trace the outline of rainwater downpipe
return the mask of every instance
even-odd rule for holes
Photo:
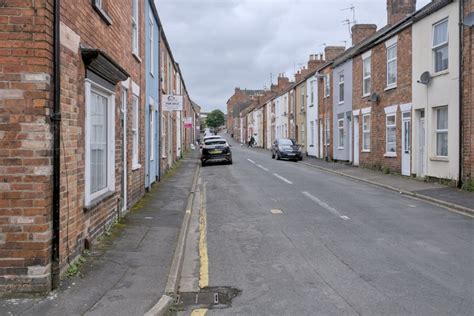
[[[60,95],[61,84],[60,75],[60,0],[55,0],[53,6],[54,17],[53,36],[54,40],[53,47],[53,84],[54,88],[53,101],[53,112],[51,116],[51,120],[53,124],[53,197],[52,220],[52,241],[51,276],[52,288],[57,288],[59,284],[60,270],[60,248],[60,163],[60,136],[61,118]]]
[[[459,54],[459,163],[458,176],[457,187],[462,188],[463,174],[463,122],[462,118],[463,112],[463,76],[463,64],[464,66],[463,57],[464,44],[463,37],[463,32],[464,28],[463,21],[463,15],[464,13],[463,6],[464,0],[459,0],[459,41],[460,45]]]

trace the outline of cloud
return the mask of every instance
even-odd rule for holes
[[[321,53],[325,44],[330,45],[344,45],[345,40],[350,47],[350,37],[347,26],[343,25],[342,20],[353,19],[350,10],[341,10],[353,4],[356,8],[356,19],[358,23],[375,23],[380,27],[386,24],[386,0],[208,0],[156,0],[156,5],[166,34],[176,60],[180,65],[190,97],[207,111],[217,108],[225,111],[227,101],[236,87],[252,89],[259,89],[269,85],[271,72],[275,82],[276,74],[284,72],[290,78],[301,64],[306,63],[310,54]],[[430,0],[418,0],[418,8],[425,4]]]

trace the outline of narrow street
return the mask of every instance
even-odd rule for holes
[[[323,172],[300,163],[272,160],[269,153],[247,148],[233,142],[233,165],[211,165],[201,169],[201,185],[206,188],[207,242],[209,266],[209,286],[231,286],[243,291],[233,301],[231,308],[207,311],[209,315],[470,315],[474,309],[474,244],[472,238],[474,224],[471,218],[428,203],[352,180]]]

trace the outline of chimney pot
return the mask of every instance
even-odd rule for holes
[[[345,47],[343,46],[326,46],[325,49],[325,57],[327,61],[333,60],[336,58],[345,51]]]

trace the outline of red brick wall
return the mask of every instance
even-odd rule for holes
[[[323,144],[323,152],[319,154],[324,158],[328,157],[331,161],[333,158],[333,128],[332,124],[333,120],[333,82],[332,78],[333,74],[332,69],[329,65],[327,67],[319,71],[323,76],[329,74],[330,90],[329,97],[324,97],[324,79],[318,79],[318,92],[319,114],[319,119],[322,124],[323,128],[323,138],[322,136]],[[326,127],[326,120],[329,119],[329,144],[330,145],[326,146],[326,135],[325,131]],[[318,126],[319,129],[319,123]],[[319,136],[319,130],[318,133]]]
[[[61,263],[65,265],[67,257],[74,257],[84,248],[84,240],[94,241],[119,215],[118,211],[120,202],[120,186],[123,174],[122,151],[123,130],[121,129],[120,110],[122,99],[120,83],[116,85],[115,116],[116,123],[115,144],[115,191],[113,195],[88,210],[84,210],[84,163],[85,159],[84,136],[85,115],[84,92],[85,69],[79,51],[62,45],[61,50],[61,71],[62,77],[61,94],[62,120],[61,211],[61,238],[60,253]],[[128,187],[128,206],[133,205],[144,193],[144,149],[145,145],[144,130],[145,125],[143,112],[145,99],[144,64],[144,42],[140,41],[139,58],[133,57],[131,43],[132,34],[131,25],[132,5],[129,0],[106,1],[105,9],[112,21],[112,25],[107,25],[94,9],[89,0],[63,0],[61,4],[61,22],[80,36],[80,45],[101,49],[130,74],[132,80],[140,86],[139,115],[140,134],[139,139],[139,162],[142,167],[132,171],[132,132],[132,89],[131,82],[128,97],[127,161]],[[143,2],[140,2],[139,31],[140,37],[144,38],[144,30]],[[62,27],[62,33],[67,28]]]
[[[44,291],[50,288],[49,265],[51,253],[52,160],[52,130],[49,124],[52,105],[52,87],[51,83],[52,65],[52,30],[49,26],[53,24],[52,9],[52,1],[24,1],[4,0],[0,6],[0,199],[0,265],[0,292],[17,291],[25,292],[34,291]],[[30,276],[36,275],[34,282]]]
[[[372,70],[371,85],[371,92],[379,94],[380,100],[377,104],[370,101],[370,97],[362,97],[362,59],[360,55],[353,59],[353,109],[359,109],[371,106],[371,131],[370,135],[371,141],[370,152],[360,152],[360,165],[371,168],[384,168],[396,173],[401,173],[401,133],[402,119],[399,107],[396,113],[396,157],[385,157],[386,149],[386,116],[384,108],[389,106],[410,103],[412,99],[412,92],[411,71],[412,67],[411,44],[411,28],[407,28],[398,33],[397,50],[397,88],[386,90],[387,59],[385,41],[372,48],[371,61]],[[359,121],[360,151],[362,148],[362,116],[361,115]]]
[[[462,139],[463,143],[462,162],[462,176],[463,182],[473,178],[474,168],[474,94],[473,90],[474,82],[474,65],[473,61],[474,51],[474,28],[463,27],[463,32],[464,47],[463,56],[463,77],[462,112],[463,122]],[[464,0],[464,10],[465,16],[470,12],[474,12],[474,2],[472,1]]]

